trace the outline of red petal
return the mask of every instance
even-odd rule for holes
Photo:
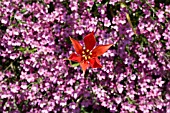
[[[72,53],[69,58],[71,60],[77,62],[81,62],[81,56],[76,55],[78,54]]]
[[[100,45],[95,48],[92,52],[92,57],[95,57],[100,56],[106,52],[112,45],[113,44],[110,44],[106,45]]]
[[[85,36],[84,41],[86,49],[91,50],[93,49],[96,43],[95,37],[94,36],[94,32],[91,33]]]
[[[97,58],[93,58],[89,60],[90,64],[92,68],[102,68],[102,64],[101,66],[99,59],[96,57]]]
[[[82,54],[82,47],[78,41],[70,37],[70,39],[73,45],[75,50],[78,54]]]
[[[85,62],[81,62],[80,65],[84,73],[86,70],[89,66],[88,62],[86,60]]]

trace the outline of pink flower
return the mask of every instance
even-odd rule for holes
[[[147,61],[146,55],[144,54],[143,56],[141,53],[139,60],[142,64],[146,61]]]
[[[130,76],[131,80],[135,80],[136,79],[136,75],[134,74],[133,74]]]
[[[123,86],[124,85],[118,84],[117,87],[118,92],[121,93],[122,93],[124,89]]]
[[[120,97],[116,97],[118,98],[115,98],[116,103],[119,104],[122,102],[122,98]]]
[[[158,12],[156,12],[157,18],[158,16],[158,21],[160,22],[164,22],[165,21],[164,12],[165,11],[158,10]]]

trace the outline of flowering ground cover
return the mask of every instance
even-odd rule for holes
[[[170,0],[0,0],[0,112],[21,113],[46,113],[50,112],[59,113],[161,113],[170,113]],[[75,51],[72,44],[73,39],[79,41],[83,46],[83,40],[86,35],[94,32],[96,42],[96,46],[111,44],[113,45],[99,58],[102,68],[89,68],[83,72],[79,63],[68,59]],[[85,41],[87,45],[91,46],[91,41]]]

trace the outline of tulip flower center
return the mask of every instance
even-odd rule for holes
[[[82,52],[82,58],[85,60],[87,60],[91,58],[92,54],[88,49],[84,49]]]

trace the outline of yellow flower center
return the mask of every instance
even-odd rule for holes
[[[91,50],[85,49],[82,51],[82,56],[84,60],[87,60],[91,58],[92,54],[90,51]]]

